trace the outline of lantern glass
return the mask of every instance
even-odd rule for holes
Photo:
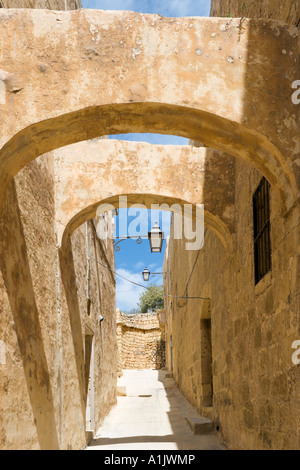
[[[162,246],[164,238],[164,234],[161,230],[157,222],[155,222],[155,224],[151,230],[148,234],[148,236],[150,243],[151,252],[154,253],[160,253],[162,249]]]
[[[149,281],[150,276],[150,272],[147,268],[147,266],[142,273],[144,281],[147,281],[145,282]]]

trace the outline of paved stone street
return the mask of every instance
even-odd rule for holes
[[[91,442],[87,450],[224,450],[225,448],[215,434],[194,435],[185,418],[194,418],[198,417],[197,413],[191,405],[185,399],[177,388],[173,379],[168,377],[169,373],[165,371],[141,370],[126,370],[118,383],[119,387],[126,387],[127,396],[119,396],[117,405],[105,420],[98,432],[95,440]]]

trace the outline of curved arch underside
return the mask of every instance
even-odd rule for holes
[[[139,133],[157,133],[182,136],[192,140],[199,141],[208,146],[242,159],[254,166],[266,177],[279,193],[283,204],[283,210],[287,210],[293,203],[297,194],[297,190],[294,176],[282,154],[270,141],[260,134],[240,124],[198,109],[169,104],[155,103],[125,103],[97,106],[88,108],[33,124],[17,134],[3,147],[0,153],[0,176],[2,183],[0,195],[1,199],[12,177],[29,162],[41,155],[61,147],[77,142],[83,141],[110,134]]]
[[[74,216],[69,222],[62,234],[61,245],[61,252],[64,253],[65,247],[68,243],[69,238],[76,229],[85,222],[97,216],[97,210],[101,204],[112,206],[116,209],[120,207],[119,203],[120,199],[120,196],[125,197],[129,206],[135,205],[141,205],[150,210],[153,204],[157,204],[161,205],[161,210],[170,210],[164,207],[164,204],[169,206],[176,205],[180,206],[182,209],[182,213],[184,213],[184,205],[190,205],[190,201],[184,201],[173,197],[169,197],[155,194],[127,194],[118,194],[99,201],[85,208]],[[204,217],[205,225],[213,231],[217,235],[227,252],[230,253],[233,247],[232,237],[226,225],[216,216],[204,209]],[[196,206],[192,203],[192,218],[196,218]]]
[[[59,222],[57,230],[59,244],[83,223],[96,215],[96,211],[101,202],[110,201],[114,209],[119,207],[118,195],[127,196],[129,205],[142,204],[149,209],[159,205],[162,210],[177,210],[173,205],[179,205],[183,216],[186,203],[194,209],[194,218],[196,206],[205,206],[205,224],[215,232],[229,252],[232,244],[230,232],[234,232],[234,187],[232,183],[236,169],[230,157],[220,156],[219,152],[201,147],[165,145],[153,145],[141,142],[132,142],[102,139],[79,143],[54,151],[55,171],[59,176],[56,185],[56,217]]]

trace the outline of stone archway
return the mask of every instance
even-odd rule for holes
[[[12,194],[8,190],[3,207],[1,276],[1,308],[5,310],[2,317],[11,345],[19,340],[30,397],[33,401],[33,415],[38,419],[25,422],[28,412],[19,414],[18,427],[31,430],[36,425],[42,448],[49,432],[53,447],[84,437],[85,405],[82,330],[85,320],[77,287],[76,259],[73,254],[70,234],[80,222],[92,217],[99,201],[113,202],[121,191],[128,196],[129,202],[176,202],[183,203],[192,199],[181,186],[177,192],[170,185],[164,192],[154,187],[140,188],[140,179],[130,180],[127,187],[116,180],[109,194],[94,192],[92,202],[86,197],[78,198],[66,213],[60,234],[63,239],[62,250],[56,251],[53,196],[49,214],[38,204],[25,206],[31,215],[37,207],[44,218],[30,231],[24,232],[13,179],[17,172],[38,156],[73,143],[121,132],[157,132],[181,135],[248,162],[264,174],[279,194],[283,214],[290,210],[299,197],[300,177],[297,112],[291,98],[291,85],[295,78],[298,49],[298,31],[274,20],[218,19],[188,18],[176,19],[125,12],[107,12],[83,11],[77,12],[17,11],[0,9],[1,40],[0,45],[0,205],[5,191],[11,180]],[[281,412],[277,428],[282,439],[292,433],[282,426],[284,411],[288,417],[297,401],[295,372],[284,364],[276,371],[277,362],[272,360],[273,348],[269,348],[272,382],[262,383],[258,375],[265,376],[265,338],[269,337],[270,317],[276,326],[272,339],[277,350],[284,354],[284,343],[290,349],[288,335],[283,336],[289,320],[289,336],[297,333],[299,262],[297,220],[292,210],[288,223],[276,212],[276,252],[275,281],[255,311],[255,288],[246,296],[245,281],[252,274],[243,252],[229,259],[212,244],[210,259],[201,266],[208,277],[195,281],[195,292],[203,284],[205,290],[214,286],[209,294],[200,293],[212,298],[211,307],[218,329],[216,337],[220,340],[217,367],[220,422],[233,443],[237,435],[251,435],[255,417],[273,391],[282,390],[282,396],[275,402]],[[208,193],[206,171],[204,202],[211,205],[207,211],[206,220],[226,246],[230,246],[230,236],[233,229],[230,214],[213,205],[212,192]],[[248,345],[258,343],[255,353],[260,362],[232,378],[230,371],[239,371],[243,337]],[[14,367],[8,367],[14,390],[26,400],[26,384],[15,380]],[[32,176],[33,191],[47,200],[49,188]],[[255,407],[248,389],[240,386],[245,378],[254,379],[250,389],[259,390]],[[34,244],[47,218],[52,220],[45,232],[46,245]],[[14,396],[8,387],[6,393],[8,414],[14,404]],[[260,429],[264,445],[269,437],[264,418]],[[69,419],[64,404],[77,410],[76,420]],[[233,401],[222,385],[229,380],[233,387]],[[50,321],[54,332],[45,348],[44,343]],[[53,397],[51,391],[52,372],[58,364],[59,370],[54,377],[55,385]],[[235,233],[235,240],[244,242],[245,229]],[[242,224],[251,229],[250,218],[243,217]],[[208,265],[216,265],[216,270],[205,271]],[[176,340],[175,333],[171,338],[174,353]],[[237,405],[245,402],[244,415]],[[242,207],[243,201],[238,192],[236,199]],[[42,420],[41,409],[48,415],[46,421]],[[181,330],[184,339],[189,337],[187,330]],[[225,291],[226,297],[213,304]],[[120,168],[120,157],[113,162]],[[223,282],[216,282],[218,271]],[[286,438],[286,445],[296,441]],[[53,296],[54,304],[46,302]],[[284,389],[293,384],[289,393]],[[70,378],[63,377],[64,369]],[[69,341],[70,347],[61,347]]]
[[[293,113],[288,76],[294,67],[297,39],[295,30],[286,28],[275,21],[246,20],[241,31],[240,19],[191,18],[173,19],[127,12],[78,11],[68,12],[2,10],[0,16],[3,37],[0,48],[2,56],[0,110],[2,124],[0,134],[0,174],[2,195],[13,176],[28,163],[40,155],[66,145],[103,135],[130,132],[155,132],[181,135],[248,161],[262,172],[280,193],[284,213],[293,205],[299,194],[293,167],[296,157],[294,148],[295,130],[285,119],[285,109]],[[286,89],[277,77],[277,69],[286,70]],[[277,57],[283,41],[290,53]],[[274,77],[271,93],[264,79]],[[276,64],[268,59],[276,53]],[[11,44],[17,41],[20,47],[12,49]]]
[[[120,133],[139,132],[167,133],[187,137],[193,140],[199,140],[208,146],[245,160],[255,166],[266,177],[279,193],[283,206],[283,211],[287,210],[294,202],[296,197],[296,186],[295,179],[281,153],[264,137],[256,132],[236,123],[200,110],[172,105],[163,105],[159,103],[129,103],[131,104],[110,105],[86,109],[32,125],[19,133],[3,147],[0,153],[0,175],[2,182],[0,200],[12,177],[29,162],[41,155],[63,146],[108,134]]]
[[[101,140],[81,142],[55,151],[56,173],[59,177],[56,183],[56,215],[59,247],[83,223],[94,217],[101,202],[113,204],[117,209],[119,195],[126,195],[130,204],[139,203],[151,209],[151,204],[178,204],[182,207],[188,203],[194,206],[203,204],[205,208],[205,224],[217,234],[228,252],[232,247],[231,234],[234,230],[234,220],[232,208],[234,203],[234,191],[231,183],[234,176],[234,169],[223,157],[223,165],[217,151],[214,155],[215,166],[207,166],[207,149],[188,146],[166,146],[141,143],[101,139]]]
[[[173,205],[182,207],[182,213],[183,215],[184,205],[190,204],[189,201],[180,200],[172,197],[160,196],[156,194],[133,194],[126,193],[113,196],[106,199],[99,199],[96,203],[85,208],[70,220],[62,236],[60,248],[63,252],[71,234],[84,222],[96,217],[97,209],[101,204],[113,207],[116,209],[120,208],[119,202],[120,198],[126,198],[127,206],[140,205],[148,209],[151,209],[152,205],[159,205],[161,210],[168,210]],[[204,210],[204,217],[206,225],[217,234],[227,252],[231,252],[233,245],[231,235],[225,224],[221,222],[219,218],[210,213],[206,210]],[[192,210],[195,214],[196,205],[192,204]]]

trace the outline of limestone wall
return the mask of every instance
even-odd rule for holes
[[[104,269],[98,262],[114,270],[114,253],[112,243],[108,244],[108,248],[97,238],[94,221],[88,223],[89,245],[87,252],[86,225],[79,228],[72,237],[71,245],[62,258],[62,281],[63,285],[61,310],[63,319],[62,326],[63,358],[64,370],[63,385],[66,389],[63,402],[62,418],[66,431],[66,435],[61,448],[77,449],[80,442],[83,448],[85,435],[82,431],[90,427],[86,422],[86,410],[88,391],[88,377],[92,360],[94,371],[93,385],[94,401],[94,423],[92,427],[95,432],[116,401],[117,361],[116,327],[115,312],[115,283],[114,276],[109,269]],[[88,275],[88,251],[90,259]],[[100,322],[101,316],[105,319]],[[93,343],[93,351],[90,350]]]
[[[271,189],[271,223],[272,269],[255,287],[254,272],[253,212],[253,195],[263,175],[246,163],[235,160],[235,176],[232,182],[235,188],[234,218],[236,222],[233,251],[227,255],[214,234],[206,229],[204,248],[199,252],[185,251],[185,240],[170,240],[166,254],[164,270],[172,273],[169,283],[165,288],[167,293],[193,297],[203,297],[203,299],[178,300],[169,296],[165,301],[167,315],[166,338],[167,367],[173,370],[175,380],[186,397],[200,412],[214,419],[220,435],[230,449],[300,449],[300,407],[299,403],[300,385],[299,367],[292,363],[292,343],[300,338],[300,297],[299,208],[295,207],[283,218],[280,212],[276,192]],[[272,17],[296,25],[299,17],[297,1],[280,2],[274,1],[244,2],[240,0],[224,1],[212,0],[212,16]],[[247,4],[247,11],[241,8],[243,4]]]
[[[81,0],[0,0],[0,7],[5,8],[33,8],[55,10],[74,10],[82,7]]]
[[[121,375],[123,369],[161,369],[165,364],[164,332],[161,330],[157,313],[149,314],[142,314],[126,315],[117,308],[117,330],[118,352],[118,374]]]
[[[17,175],[7,191],[0,219],[0,339],[5,345],[5,356],[1,355],[0,374],[0,449],[79,449],[85,446],[87,423],[87,396],[94,407],[93,428],[97,428],[116,401],[117,357],[115,309],[115,282],[111,272],[102,268],[95,259],[114,269],[114,254],[112,244],[108,244],[107,249],[98,239],[92,222],[89,223],[88,233],[90,257],[90,283],[88,296],[87,275],[88,271],[86,225],[82,226],[74,234],[64,253],[60,255],[57,248],[56,192],[55,185],[59,177],[59,158],[55,162],[52,154],[46,154],[34,161]],[[42,7],[64,9],[64,2],[5,2],[1,0],[3,7]],[[93,364],[94,397],[87,389],[92,362]],[[68,8],[75,9],[80,3],[68,1]],[[100,315],[105,318],[99,322]]]
[[[91,339],[94,345],[94,404],[95,412],[94,427],[98,427],[116,400],[116,365],[117,361],[115,311],[115,284],[110,272],[103,269],[95,262],[95,258],[114,269],[112,246],[108,252],[96,237],[92,223],[89,224],[90,266],[90,302],[87,293],[87,250],[86,227],[79,228],[73,235],[71,242],[60,263],[55,241],[55,211],[53,163],[50,155],[43,158],[26,168],[16,177],[7,194],[0,224],[1,241],[0,250],[0,337],[6,346],[5,364],[0,365],[1,382],[0,421],[0,449],[77,449],[85,446],[87,383],[91,353],[86,346]],[[104,318],[103,323],[98,322],[101,314]]]
[[[202,413],[214,418],[222,437],[230,449],[298,449],[300,444],[299,421],[300,413],[299,396],[300,390],[299,367],[292,363],[292,343],[300,338],[300,297],[299,214],[296,209],[285,221],[278,212],[278,202],[273,190],[271,214],[272,270],[256,287],[254,280],[253,228],[252,213],[252,195],[262,177],[256,171],[238,166],[236,206],[235,212],[237,223],[234,252],[227,256],[217,238],[210,231],[206,231],[204,248],[199,252],[184,252],[184,241],[170,240],[168,256],[165,261],[164,271],[168,269],[173,274],[167,292],[190,296],[200,296],[211,300],[186,300],[166,299],[167,321],[166,346],[168,367],[173,369],[175,380],[189,401]],[[203,361],[207,344],[203,322],[211,319],[212,355],[212,381],[208,385],[209,363]],[[206,399],[212,394],[212,409]]]
[[[299,420],[300,416],[299,394],[300,390],[299,366],[292,363],[292,343],[300,338],[300,298],[299,211],[296,207],[286,219],[281,217],[275,192],[271,190],[271,220],[272,270],[256,287],[254,280],[254,258],[252,197],[262,175],[242,162],[236,162],[236,196],[235,209],[236,229],[233,252],[227,256],[213,232],[206,231],[204,248],[199,252],[185,251],[185,240],[170,240],[164,268],[172,273],[170,284],[166,287],[168,294],[205,297],[203,300],[186,300],[166,299],[167,320],[166,351],[168,369],[173,369],[175,380],[186,397],[201,413],[214,418],[223,439],[230,449],[298,449],[300,444]],[[212,366],[210,371],[207,350],[207,340],[205,323],[211,321]],[[209,380],[210,373],[214,380]],[[211,407],[209,401],[211,395]]]

